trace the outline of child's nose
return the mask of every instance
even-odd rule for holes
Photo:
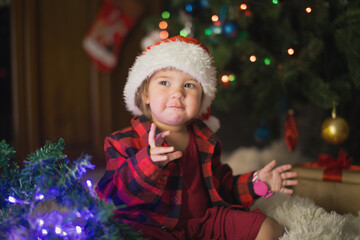
[[[172,93],[172,98],[177,98],[181,99],[184,98],[184,92],[182,88],[175,88]]]

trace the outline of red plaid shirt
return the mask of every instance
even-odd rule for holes
[[[106,170],[96,189],[100,198],[111,199],[119,207],[115,212],[118,219],[124,222],[130,221],[155,226],[173,229],[178,222],[181,207],[182,183],[182,170],[177,160],[168,163],[166,167],[162,168],[153,163],[149,155],[148,134],[152,122],[143,116],[132,119],[131,126],[116,132],[105,139],[105,150],[107,162]],[[246,210],[250,207],[257,195],[253,192],[252,172],[238,176],[233,176],[229,166],[220,162],[220,157],[222,149],[221,143],[214,133],[200,120],[195,120],[190,124],[195,136],[203,175],[212,206],[222,205]]]

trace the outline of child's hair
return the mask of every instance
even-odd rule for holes
[[[163,69],[173,69],[181,71],[188,74],[201,84],[203,91],[203,96],[198,116],[206,114],[215,96],[217,83],[215,67],[213,66],[213,62],[208,49],[202,43],[195,39],[181,36],[177,36],[159,42],[148,47],[136,58],[135,62],[131,68],[124,89],[124,98],[127,109],[135,116],[144,115],[151,119],[150,107],[143,103],[142,94],[147,93],[149,80],[152,75],[156,72]]]
[[[135,97],[135,103],[136,105],[140,110],[143,114],[145,116],[149,119],[151,120],[152,119],[151,114],[151,110],[149,104],[146,104],[143,100],[143,98],[148,91],[148,89],[150,78],[147,78],[140,86],[137,90]]]

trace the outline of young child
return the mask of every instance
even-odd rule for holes
[[[257,210],[249,213],[249,208],[258,197],[270,197],[273,192],[292,193],[287,187],[298,183],[292,179],[297,173],[288,171],[292,165],[275,166],[277,162],[273,161],[260,170],[234,177],[229,166],[221,163],[220,158],[222,149],[220,141],[214,133],[199,117],[207,113],[216,92],[216,73],[208,49],[200,42],[192,38],[177,36],[150,46],[138,57],[130,71],[124,90],[124,97],[127,108],[135,117],[131,121],[131,126],[116,132],[105,139],[105,148],[107,163],[105,174],[99,182],[96,190],[100,198],[111,199],[119,207],[114,213],[120,222],[129,224],[136,231],[141,230],[143,238],[155,239],[278,239],[284,231],[276,221]]]

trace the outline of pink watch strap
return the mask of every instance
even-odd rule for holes
[[[262,197],[263,198],[268,198],[273,195],[273,193],[266,183],[262,182],[259,177],[258,175],[258,171],[256,171],[253,176],[252,183],[253,181],[253,186],[255,194],[256,194]]]

